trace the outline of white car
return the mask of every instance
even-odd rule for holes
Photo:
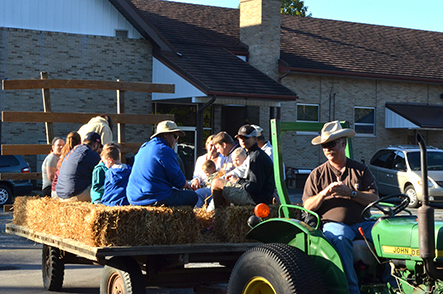
[[[422,187],[420,149],[418,146],[410,145],[400,145],[398,146],[391,146],[379,150],[375,153],[370,162],[369,167],[374,175],[380,194],[387,195],[402,193],[406,194],[411,198],[409,207],[418,207],[423,198]],[[443,150],[432,147],[427,147],[428,167],[428,178],[429,198],[430,202],[443,202]]]

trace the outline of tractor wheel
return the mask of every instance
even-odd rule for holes
[[[113,257],[104,268],[101,280],[100,289],[100,294],[132,294],[145,293],[145,289],[144,278],[141,272],[140,266],[138,264],[132,257]]]
[[[307,254],[297,248],[284,244],[272,243],[255,247],[244,253],[239,259],[231,274],[228,287],[228,294],[296,294],[327,293],[323,280],[318,270]]]
[[[62,287],[64,276],[64,262],[62,258],[60,250],[57,248],[49,246],[44,244],[42,252],[42,266],[43,282],[45,290],[54,291],[59,291]]]
[[[10,189],[5,185],[1,184],[0,187],[0,205],[10,203],[12,199],[12,193]]]
[[[409,196],[410,200],[410,202],[408,206],[411,208],[415,208],[419,206],[419,202],[416,191],[412,185],[408,185],[405,190],[405,194]]]

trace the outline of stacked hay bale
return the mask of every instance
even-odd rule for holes
[[[66,202],[50,198],[28,197],[17,197],[14,204],[14,224],[26,227],[32,230],[78,241],[93,247],[165,245],[205,243],[227,243],[254,242],[245,238],[246,233],[250,230],[247,221],[254,211],[254,206],[234,206],[218,209],[215,214],[202,209],[193,210],[189,207],[170,208],[166,207],[132,206],[110,207],[82,202]],[[277,206],[271,206],[271,217],[277,216]],[[208,227],[213,229],[207,231]]]
[[[250,229],[247,223],[250,216],[254,215],[254,206],[227,206],[229,207],[221,208],[217,209],[216,215],[214,219],[214,231],[217,235],[219,239],[226,240],[226,242],[231,243],[253,242],[253,240],[248,239],[244,238]],[[269,216],[266,219],[277,216],[278,212],[278,206],[272,205],[270,207],[271,211]]]
[[[82,202],[65,202],[49,198],[27,197],[19,197],[15,199],[13,223],[17,225],[24,226],[33,230],[75,240],[94,247],[117,246],[137,246],[183,244],[195,243],[198,236],[197,221],[191,207],[170,208],[164,207],[148,207],[132,206],[110,207]]]

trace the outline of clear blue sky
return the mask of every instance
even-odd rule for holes
[[[421,1],[413,0],[313,0],[304,0],[304,4],[308,7],[308,12],[312,12],[312,17],[348,21],[372,24],[425,30],[443,32],[443,0],[423,0]],[[234,8],[238,8],[239,4],[239,0],[174,0],[172,1]]]

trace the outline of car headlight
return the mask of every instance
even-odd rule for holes
[[[428,180],[428,186],[429,188],[434,186],[433,182],[429,179]],[[422,186],[422,180],[419,180],[418,183],[422,188],[423,184]]]

